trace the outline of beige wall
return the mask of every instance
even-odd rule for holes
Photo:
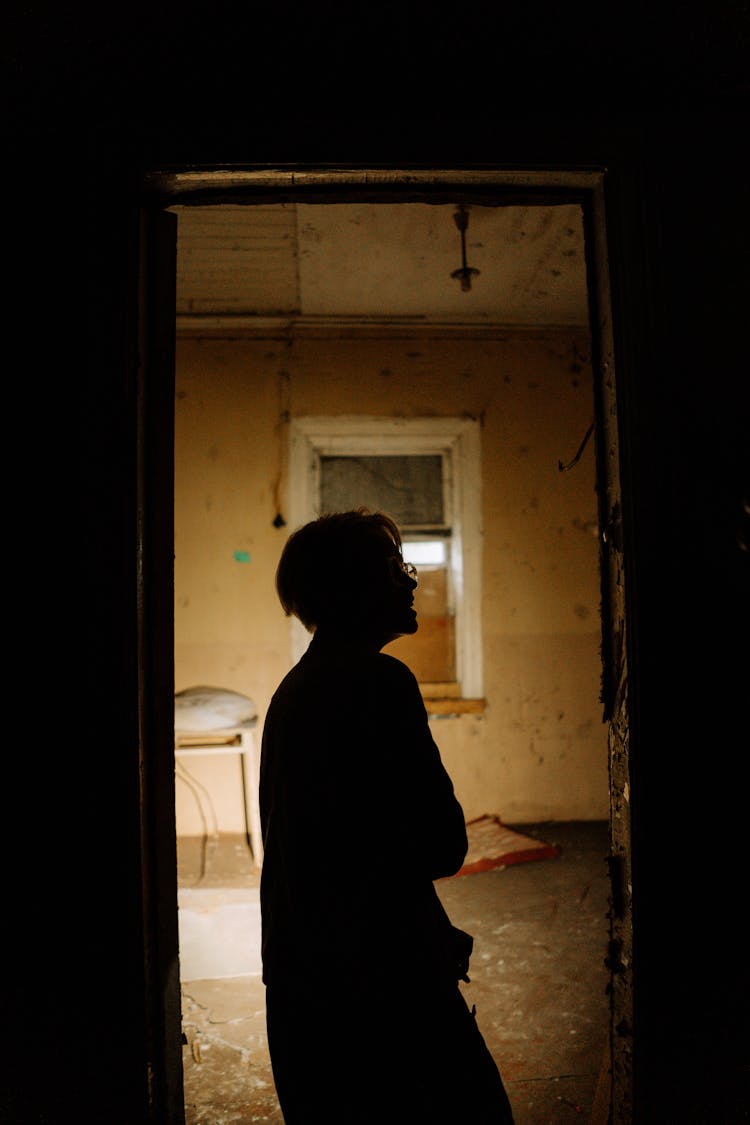
[[[560,473],[557,463],[572,458],[593,416],[587,335],[540,330],[483,339],[460,337],[245,339],[179,339],[177,357],[175,502],[175,689],[203,684],[231,688],[252,696],[259,708],[258,739],[269,697],[290,664],[289,623],[277,603],[273,583],[276,564],[290,527],[274,528],[276,482],[285,465],[288,435],[280,413],[424,416],[469,414],[482,420],[484,714],[432,720],[432,729],[468,819],[490,812],[509,822],[606,818],[608,811],[607,733],[600,716],[599,592],[593,440],[574,469]],[[188,772],[208,792],[222,831],[244,830],[237,758],[190,759]],[[203,827],[194,793],[181,775],[177,780],[177,825],[179,834],[199,834]],[[285,471],[280,496],[286,512]],[[236,552],[249,553],[249,561],[238,561]]]

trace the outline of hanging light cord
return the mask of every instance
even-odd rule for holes
[[[451,277],[460,280],[462,292],[471,291],[471,280],[473,276],[479,276],[480,270],[467,266],[466,249],[466,231],[468,227],[469,216],[464,206],[460,205],[452,217],[460,233],[462,258],[462,266],[451,273]]]

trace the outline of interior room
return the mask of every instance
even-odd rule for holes
[[[291,456],[308,445],[326,458],[306,420],[345,409],[388,418],[463,420],[456,439],[481,456],[482,638],[460,654],[482,681],[431,696],[432,726],[470,814],[492,810],[561,854],[455,879],[444,892],[491,959],[476,959],[477,1009],[510,1080],[522,1078],[516,1064],[540,1055],[538,1029],[492,1022],[489,983],[538,980],[534,1011],[566,1010],[545,985],[564,931],[582,949],[582,928],[559,927],[564,914],[601,918],[602,900],[558,826],[534,816],[601,815],[593,769],[563,769],[574,753],[594,756],[600,713],[594,617],[600,609],[611,791],[609,873],[610,1125],[738,1125],[748,1111],[747,795],[743,777],[747,731],[749,546],[748,405],[747,5],[734,0],[698,0],[690,5],[472,5],[444,14],[417,6],[157,5],[15,5],[6,34],[7,321],[10,595],[13,730],[6,757],[8,819],[20,826],[6,870],[2,1118],[14,1125],[185,1125],[194,1026],[182,1042],[177,899],[202,869],[200,795],[206,818],[205,879],[209,879],[213,807],[250,879],[238,753],[180,758],[196,790],[175,776],[174,692],[203,684],[239,691],[257,707],[256,740],[271,684],[292,659],[293,634],[276,606],[271,581],[280,543],[292,524]],[[608,299],[587,318],[529,327],[471,323],[472,353],[449,332],[434,348],[416,320],[375,359],[367,335],[343,336],[353,309],[342,309],[324,385],[314,384],[317,312],[287,299],[264,311],[296,322],[266,341],[247,334],[235,307],[231,361],[226,328],[197,340],[183,305],[175,341],[175,205],[243,202],[231,184],[246,184],[255,203],[342,202],[335,185],[346,181],[358,203],[375,202],[374,183],[400,203],[445,203],[443,277],[448,301],[482,301],[492,264],[479,248],[481,183],[501,183],[504,204],[527,205],[529,186],[578,183],[595,231],[593,273],[609,270]],[[534,893],[540,930],[530,926],[502,973],[488,918],[486,898],[507,922]],[[601,468],[603,591],[617,594],[616,613],[592,591],[596,540],[582,527],[594,514],[592,455]],[[249,1030],[213,1008],[196,994],[189,1023],[221,1030],[241,1064]],[[589,351],[600,395],[592,438],[589,393],[572,385],[573,336]],[[453,210],[462,197],[470,208],[465,268]],[[225,461],[237,470],[214,518]],[[289,441],[275,438],[289,389]],[[355,396],[346,351],[363,373]],[[433,398],[418,374],[440,372]],[[572,1048],[579,1017],[556,1040]],[[232,430],[219,406],[240,403]],[[575,908],[554,913],[566,885]],[[555,296],[550,269],[537,288]],[[576,813],[557,807],[556,785]],[[484,887],[478,907],[466,887]]]
[[[176,825],[187,1125],[239,1120],[280,1121],[264,1045],[258,882],[262,859],[256,800],[260,733],[271,693],[310,640],[300,625],[286,618],[274,593],[274,571],[289,531],[324,511],[364,505],[393,513],[403,534],[405,558],[417,564],[419,633],[389,645],[416,673],[435,739],[473,832],[495,819],[522,842],[491,851],[486,865],[440,890],[482,935],[477,970],[488,1022],[502,1041],[535,1020],[540,1053],[511,1074],[519,1125],[560,1125],[598,1112],[608,1013],[606,996],[608,755],[601,697],[600,541],[593,431],[594,395],[583,213],[576,202],[544,206],[344,202],[173,207],[178,219],[175,434],[175,557]],[[562,919],[547,1002],[539,1002],[539,967],[531,996],[523,994],[524,969],[499,982],[481,962],[525,964],[549,940],[545,902],[554,901]],[[519,864],[523,843],[547,843],[554,860]],[[523,937],[497,937],[501,917],[518,920]],[[239,706],[232,720],[209,714],[221,701]],[[214,1024],[239,1026],[234,1038],[211,1033]],[[575,1040],[572,1056],[559,1048]]]

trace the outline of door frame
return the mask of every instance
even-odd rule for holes
[[[157,213],[176,205],[373,202],[460,203],[489,206],[579,203],[583,212],[594,391],[594,431],[600,546],[602,689],[603,719],[608,725],[610,796],[609,863],[611,884],[609,921],[610,1021],[608,1076],[611,1125],[628,1125],[632,1119],[633,940],[630,783],[630,696],[627,673],[631,630],[625,629],[630,610],[623,544],[629,537],[620,434],[622,413],[617,402],[622,380],[618,380],[610,275],[611,240],[608,230],[608,172],[605,167],[493,168],[328,167],[259,165],[146,172],[141,185],[144,207]],[[157,844],[145,849],[146,920],[164,916],[169,920],[160,939],[153,924],[144,926],[145,963],[162,967],[148,982],[147,1006],[168,1014],[155,1024],[162,1039],[151,1052],[154,1121],[178,1125],[184,1120],[180,1037],[174,1014],[181,1007],[178,966],[176,879],[163,827],[157,830],[157,809],[174,806],[174,776],[164,765],[173,758],[173,734],[163,719],[171,704],[165,676],[156,674],[152,683],[141,677],[139,699],[143,730],[155,732],[141,741],[142,776],[156,778],[157,789],[141,805],[144,838]],[[172,432],[173,416],[164,429],[169,404],[148,382],[163,373],[163,364],[143,364],[144,385],[139,476],[140,527],[150,528],[151,555],[146,551],[139,611],[143,651],[153,651],[154,629],[164,638],[164,623],[148,616],[147,608],[164,577],[157,569],[174,550],[170,537],[174,512],[165,510],[173,489],[164,487],[155,501],[149,489],[149,466],[165,456],[156,456],[156,445]],[[172,658],[166,664],[173,678]]]

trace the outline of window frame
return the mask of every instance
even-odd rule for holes
[[[456,681],[459,686],[459,699],[480,699],[483,691],[481,610],[482,600],[482,550],[480,424],[476,419],[461,417],[398,418],[375,416],[345,415],[335,417],[306,415],[290,419],[289,496],[290,523],[293,529],[319,516],[318,503],[319,490],[318,469],[320,456],[362,456],[374,454],[414,455],[432,453],[449,456],[451,477],[451,572],[455,602]],[[309,634],[296,619],[292,619],[291,638],[292,659],[295,664],[309,645]]]

